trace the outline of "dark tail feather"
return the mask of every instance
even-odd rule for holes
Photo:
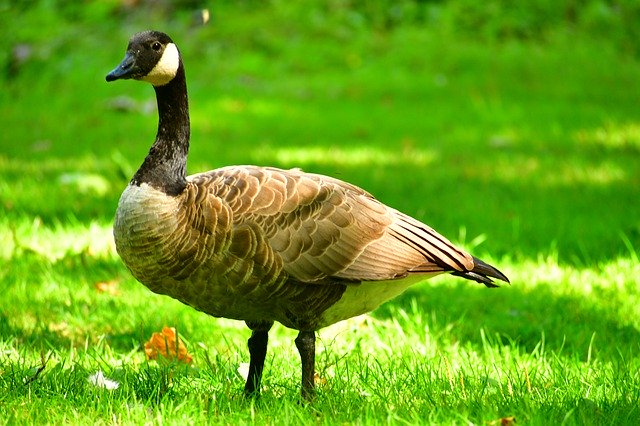
[[[481,283],[489,287],[498,287],[491,278],[494,278],[505,282],[510,283],[509,279],[502,273],[499,270],[492,266],[473,256],[474,264],[474,268],[470,271],[458,271],[452,272],[452,275],[458,276]]]

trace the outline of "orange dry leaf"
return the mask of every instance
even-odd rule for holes
[[[188,364],[192,362],[192,357],[187,351],[186,347],[182,341],[177,337],[175,328],[165,326],[161,333],[153,333],[150,340],[145,343],[145,352],[148,360],[154,359],[158,359],[158,354],[167,360],[177,360]]]

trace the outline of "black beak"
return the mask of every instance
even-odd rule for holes
[[[132,78],[135,68],[135,57],[132,52],[127,52],[124,58],[121,63],[106,76],[106,81],[109,82],[114,81],[120,79],[127,79]]]

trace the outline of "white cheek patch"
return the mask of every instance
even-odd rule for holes
[[[179,65],[180,59],[178,49],[174,43],[169,43],[165,48],[162,56],[154,68],[145,76],[140,79],[156,86],[162,86],[170,82],[176,75]]]

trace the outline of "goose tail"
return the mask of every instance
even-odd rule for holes
[[[492,280],[495,279],[508,283],[510,283],[509,279],[501,272],[496,268],[473,256],[474,265],[473,269],[464,271],[454,271],[452,274],[463,278],[475,281],[491,288],[498,287],[498,285]]]

